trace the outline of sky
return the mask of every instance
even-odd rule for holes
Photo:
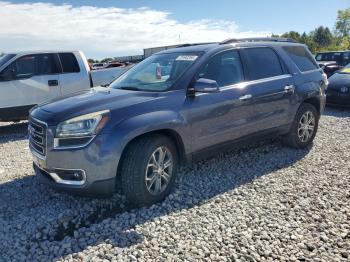
[[[333,29],[338,10],[350,7],[350,0],[248,0],[242,1],[236,0],[221,0],[217,1],[209,0],[120,0],[50,1],[34,1],[0,0],[0,52],[12,52],[26,50],[48,49],[53,50],[82,50],[88,57],[98,59],[117,56],[142,54],[144,48],[173,44],[218,41],[230,38],[267,36],[272,34],[280,34],[289,31],[308,32],[321,25],[327,26]]]

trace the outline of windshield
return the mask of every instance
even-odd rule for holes
[[[339,71],[339,73],[348,74],[350,74],[350,64],[348,64],[348,65],[343,68],[343,69]]]
[[[340,52],[330,52],[326,53],[318,53],[316,56],[316,60],[319,61],[334,61],[338,62],[342,60],[342,53]]]
[[[0,67],[1,67],[16,55],[12,54],[0,54]]]
[[[199,55],[198,53],[171,53],[167,54],[160,54],[151,56],[128,71],[111,84],[111,88],[120,89],[148,91],[164,91],[171,87],[194,62],[198,59]]]

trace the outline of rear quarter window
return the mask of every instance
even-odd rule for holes
[[[314,70],[319,68],[317,64],[311,54],[307,51],[305,47],[301,46],[285,46],[283,48],[288,55],[293,61],[297,66],[301,72],[304,72]],[[319,53],[318,57],[319,59],[321,55]]]
[[[72,53],[60,53],[59,56],[61,62],[63,73],[76,73],[80,72],[80,70],[78,62],[74,54]]]

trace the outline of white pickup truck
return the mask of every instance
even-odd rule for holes
[[[16,121],[26,119],[29,111],[32,107],[50,100],[76,93],[81,91],[88,90],[92,87],[108,84],[118,77],[128,69],[127,67],[98,70],[91,71],[88,63],[83,53],[79,51],[57,52],[35,51],[37,52],[23,52],[12,54],[4,54],[0,55],[0,121]]]

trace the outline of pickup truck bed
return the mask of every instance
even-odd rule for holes
[[[103,85],[108,84],[110,83],[121,75],[129,69],[132,67],[130,66],[127,67],[111,68],[96,70],[94,70],[90,71],[90,73],[92,81],[92,86],[94,87]]]

